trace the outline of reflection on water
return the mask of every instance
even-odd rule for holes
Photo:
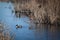
[[[29,21],[29,18],[25,16],[20,18],[16,18],[14,11],[12,14],[12,10],[14,10],[14,8],[10,2],[8,3],[4,3],[0,2],[0,21],[5,24],[9,26],[7,27],[10,27],[10,30],[15,33],[16,37],[15,35],[15,40],[60,40],[59,36],[60,38],[60,28],[56,26],[53,26],[40,24],[40,26],[32,29],[28,28],[30,27],[30,24],[24,21]],[[18,25],[22,25],[22,28],[16,29],[16,25],[18,24]]]

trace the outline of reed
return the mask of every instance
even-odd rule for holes
[[[11,36],[10,31],[4,28],[4,27],[1,23],[0,26],[0,40],[14,40],[14,35]],[[6,32],[6,30],[7,30],[7,31]]]

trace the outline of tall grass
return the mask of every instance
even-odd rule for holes
[[[10,31],[4,28],[4,25],[0,24],[0,40],[14,40],[14,34],[12,35],[11,36]]]

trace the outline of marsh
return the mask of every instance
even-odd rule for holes
[[[15,12],[12,13],[12,10],[14,10],[14,7],[12,3],[10,2],[8,3],[4,2],[0,2],[0,8],[1,6],[0,11],[0,21],[5,24],[8,26],[6,27],[9,27],[11,31],[15,33],[16,37],[15,35],[15,40],[60,40],[59,36],[60,38],[60,27],[54,26],[50,25],[52,26],[48,25],[40,24],[38,28],[37,26],[36,28],[32,26],[34,28],[30,29],[28,28],[32,25],[29,25],[33,23],[28,23],[24,21],[30,21],[30,18],[26,16],[22,17],[19,18],[15,16]],[[22,25],[23,27],[22,28],[17,30],[16,28],[16,24]],[[11,8],[12,9],[9,8],[10,6]]]

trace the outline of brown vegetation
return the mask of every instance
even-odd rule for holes
[[[0,2],[8,2],[10,0],[0,0]]]
[[[28,2],[25,2],[26,0],[25,1],[21,3],[21,1],[23,1],[23,0],[20,0],[20,2],[17,2],[15,1],[14,7],[15,6],[15,10],[19,11],[18,10],[22,10],[22,9],[30,9],[34,14],[30,15],[30,18],[35,20],[35,19],[41,22],[40,23],[51,23],[51,24],[57,23],[57,22],[60,23],[60,20],[57,19],[60,19],[60,0],[31,0],[29,3]],[[19,0],[18,0],[19,1]],[[24,2],[25,2],[25,3]],[[33,17],[34,16],[34,17]]]
[[[5,29],[3,25],[1,23],[0,25],[0,40],[14,40],[14,36],[15,35],[11,36],[9,30]]]

